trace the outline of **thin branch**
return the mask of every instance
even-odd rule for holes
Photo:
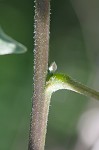
[[[45,90],[47,101],[51,101],[49,100],[51,97],[52,93],[56,91],[61,89],[65,89],[73,91],[79,93],[83,95],[92,97],[98,100],[99,100],[99,92],[96,91],[78,82],[74,80],[68,76],[63,74],[56,74],[52,75],[49,79],[46,84],[46,88]]]
[[[46,132],[47,120],[48,114],[47,103],[45,97],[44,91],[45,87],[46,78],[48,67],[48,60],[49,42],[49,35],[50,17],[50,1],[48,0],[36,0],[35,3],[35,26],[34,24],[35,30],[35,35],[34,37],[35,41],[34,60],[34,90],[33,101],[31,117],[30,135],[29,142],[28,150],[44,150],[45,140]]]

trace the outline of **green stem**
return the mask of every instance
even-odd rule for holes
[[[45,89],[46,93],[46,97],[51,97],[52,93],[56,91],[61,89],[65,89],[69,90],[82,94],[86,96],[89,96],[94,98],[98,100],[99,100],[99,92],[96,91],[78,82],[77,82],[68,76],[63,74],[55,74],[47,81],[46,86],[46,91]]]
[[[96,91],[82,84],[71,79],[69,82],[72,87],[73,88],[75,92],[82,94],[86,96],[88,96],[96,99],[99,100],[99,92]]]

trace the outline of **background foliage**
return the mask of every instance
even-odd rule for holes
[[[32,78],[33,70],[33,37],[34,5],[33,1],[23,0],[20,1],[16,0],[0,0],[0,25],[6,33],[15,39],[23,44],[28,47],[28,52],[24,54],[18,55],[10,55],[0,56],[0,120],[0,150],[27,150],[29,130],[30,117],[33,80]],[[98,8],[92,8],[94,3],[94,7],[99,6],[99,2],[93,1],[95,2],[89,4],[89,9],[86,5],[86,2],[81,0],[79,2],[70,0],[64,0],[62,1],[51,1],[51,24],[50,47],[50,53],[49,62],[56,61],[58,68],[58,72],[66,73],[85,84],[90,85],[94,87],[92,83],[94,82],[97,77],[98,55],[98,49],[99,45],[97,39],[99,35],[98,23],[97,18]],[[81,114],[89,104],[88,98],[69,91],[59,91],[54,94],[52,98],[50,109],[46,147],[47,150],[59,149],[60,150],[72,149],[75,145],[77,141],[77,124]],[[90,12],[93,12],[93,16],[91,16]],[[94,85],[98,86],[99,82]],[[78,12],[82,10],[82,14]],[[96,16],[96,20],[92,18]],[[89,12],[89,17],[87,13],[87,12]]]

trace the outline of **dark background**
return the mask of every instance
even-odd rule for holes
[[[18,55],[8,55],[0,56],[0,150],[27,150],[29,130],[31,106],[33,86],[33,56],[34,42],[33,38],[34,8],[34,2],[29,0],[0,0],[0,25],[5,32],[16,40],[20,42],[25,45],[28,49],[27,53]],[[99,74],[98,70],[99,66],[99,13],[99,2],[95,0],[94,1],[90,0],[64,0],[58,1],[51,0],[51,23],[50,46],[50,50],[49,59],[50,63],[54,61],[57,63],[58,69],[57,71],[68,74],[77,80],[99,91]],[[79,141],[79,134],[77,128],[79,120],[81,115],[90,108],[92,109],[97,107],[98,109],[99,104],[94,100],[90,100],[84,96],[68,91],[61,90],[55,93],[52,97],[49,116],[47,137],[46,144],[46,150],[81,150],[81,148],[87,144],[81,144],[80,149],[78,148],[77,143],[84,143]],[[87,150],[87,148],[82,148],[82,150]]]

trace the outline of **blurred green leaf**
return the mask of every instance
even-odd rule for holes
[[[11,38],[11,37],[5,34],[1,28],[0,26],[0,55],[13,54],[18,54],[23,53],[27,51],[27,48],[25,46]]]

